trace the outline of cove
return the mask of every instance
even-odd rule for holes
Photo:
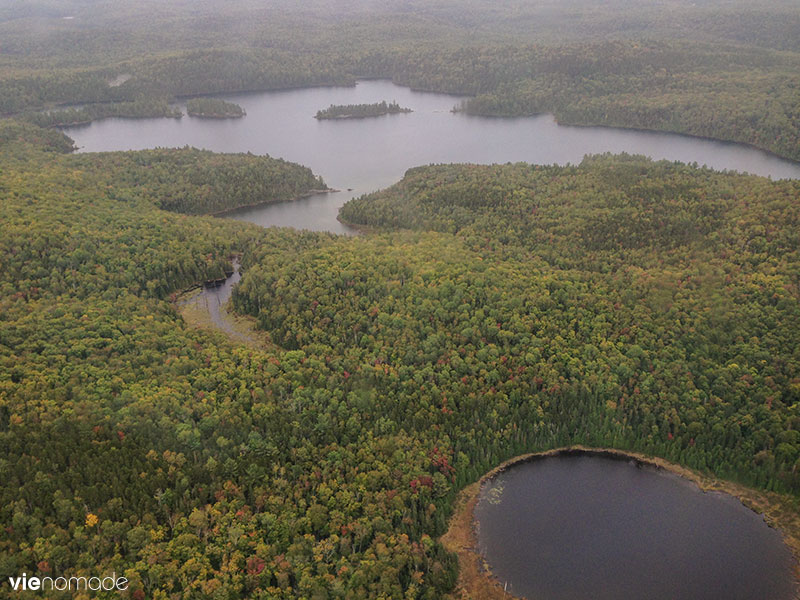
[[[792,573],[794,560],[778,531],[767,526],[762,517],[728,494],[702,491],[694,482],[634,460],[582,452],[568,452],[515,463],[484,481],[474,509],[478,546],[498,583],[513,595],[532,600],[638,600],[790,600],[798,592]]]
[[[559,126],[550,115],[520,118],[486,118],[450,112],[461,97],[413,91],[384,80],[360,81],[355,87],[313,88],[286,91],[220,95],[221,99],[237,103],[248,113],[242,119],[220,120],[194,119],[108,119],[64,130],[84,152],[191,146],[222,152],[249,152],[282,158],[308,166],[331,186],[343,192],[311,196],[300,200],[243,209],[225,215],[265,226],[272,225],[347,233],[352,230],[337,221],[338,208],[352,197],[384,188],[400,180],[408,168],[433,163],[484,163],[526,162],[541,164],[578,164],[587,153],[622,152],[703,165],[722,170],[734,170],[778,178],[800,178],[800,165],[747,146],[672,134],[598,127]],[[316,120],[316,112],[333,104],[369,104],[384,100],[397,102],[414,112],[364,119]]]

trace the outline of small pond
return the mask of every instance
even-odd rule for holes
[[[769,527],[761,516],[743,506],[739,500],[720,492],[703,493],[694,483],[667,472],[635,462],[594,455],[568,454],[516,464],[484,484],[475,511],[479,548],[501,585],[516,596],[538,600],[790,600],[797,591],[792,573],[793,559],[779,532]]]

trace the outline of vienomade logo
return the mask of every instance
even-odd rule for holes
[[[58,577],[54,578],[49,576],[41,577],[34,576],[30,577],[25,573],[17,577],[9,577],[9,584],[14,591],[58,591],[62,592],[93,591],[125,591],[128,587],[129,583],[126,577],[117,578],[113,571],[110,576],[102,577]]]

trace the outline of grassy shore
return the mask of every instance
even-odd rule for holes
[[[207,304],[202,301],[203,295],[203,288],[198,288],[183,294],[176,299],[174,304],[186,323],[192,327],[219,332],[233,342],[239,344],[243,344],[255,349],[264,350],[274,350],[274,346],[269,343],[265,334],[256,330],[256,318],[232,313],[227,310],[227,305],[220,307],[220,317],[225,320],[225,328],[219,327],[212,319],[207,308]]]

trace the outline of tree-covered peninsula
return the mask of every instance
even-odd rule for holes
[[[164,99],[157,99],[145,98],[132,101],[95,103],[79,107],[60,108],[44,111],[22,113],[20,119],[44,127],[66,127],[87,124],[93,121],[112,117],[125,118],[180,118],[184,115],[179,108],[172,106]]]

